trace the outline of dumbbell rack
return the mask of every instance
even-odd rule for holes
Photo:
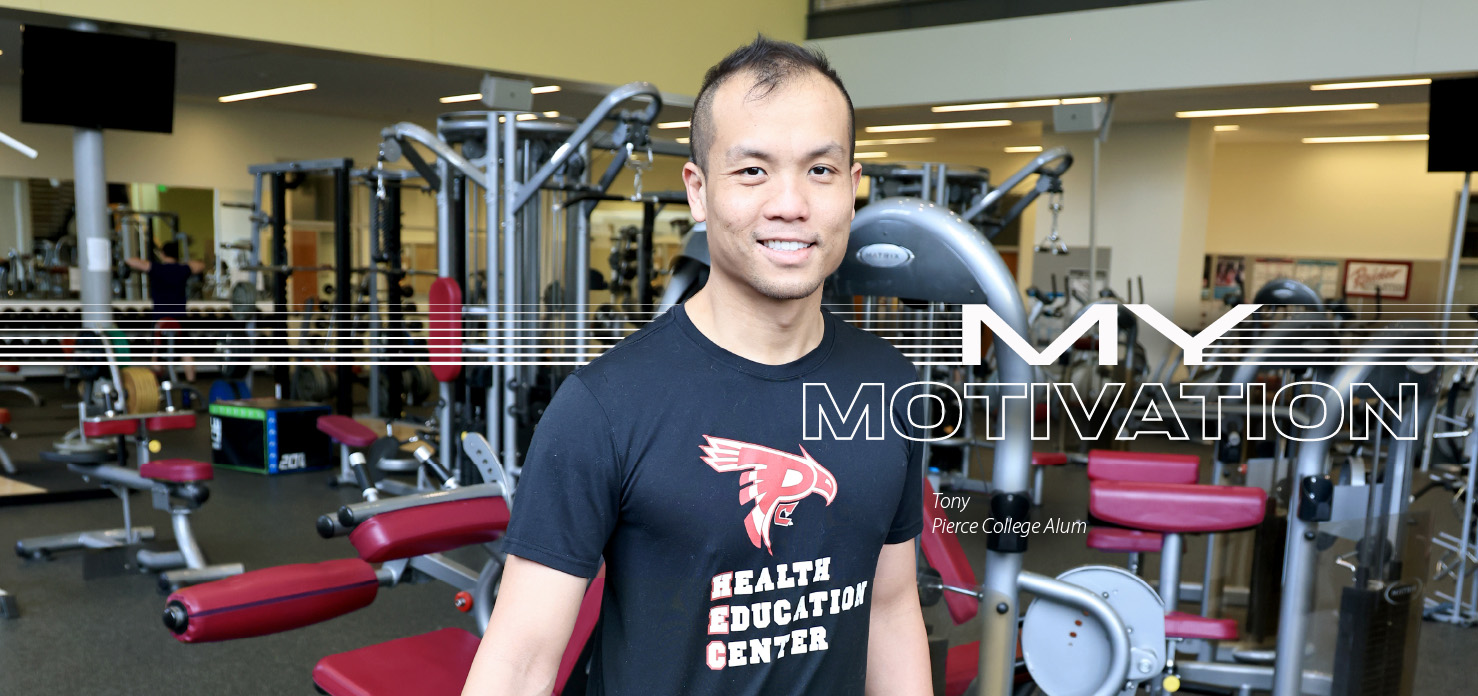
[[[1456,557],[1455,561],[1442,567],[1433,579],[1433,583],[1451,578],[1455,583],[1450,593],[1431,587],[1424,600],[1425,608],[1424,615],[1427,619],[1469,627],[1478,625],[1478,534],[1475,530],[1475,482],[1478,482],[1478,428],[1474,427],[1478,419],[1470,417],[1461,421],[1437,414],[1438,426],[1460,426],[1451,430],[1439,431],[1436,438],[1448,433],[1465,435],[1466,483],[1463,488],[1463,508],[1461,532],[1456,536],[1446,532],[1437,532],[1432,539],[1433,545],[1447,552],[1447,558]]]

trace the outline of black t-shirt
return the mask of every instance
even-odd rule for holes
[[[914,366],[888,343],[824,312],[825,336],[818,347],[793,363],[769,366],[738,357],[706,339],[679,306],[661,316],[564,381],[538,425],[522,470],[506,540],[508,552],[573,575],[593,578],[604,558],[607,577],[589,693],[602,695],[689,694],[721,695],[828,694],[851,696],[863,693],[874,574],[882,545],[910,541],[922,531],[921,445],[897,434],[912,431],[903,416],[911,390],[893,400],[894,391],[915,381]],[[892,419],[876,440],[859,428],[851,439],[803,439],[803,387],[806,383],[825,383],[843,415],[861,385],[883,383],[887,402],[872,405],[873,424]]]
[[[185,316],[187,308],[187,283],[192,273],[188,264],[174,263],[151,262],[148,274],[150,294],[154,307],[155,319],[170,318],[179,319]]]

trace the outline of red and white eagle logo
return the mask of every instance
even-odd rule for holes
[[[704,454],[703,461],[719,473],[741,472],[740,504],[755,503],[743,522],[754,546],[766,548],[773,556],[770,534],[771,525],[792,526],[790,516],[800,501],[813,493],[820,494],[829,506],[837,494],[837,482],[834,476],[817,462],[801,447],[803,457],[750,443],[704,435],[709,444],[700,447]]]

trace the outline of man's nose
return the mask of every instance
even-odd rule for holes
[[[766,219],[790,222],[806,220],[809,214],[809,206],[804,177],[786,176],[773,181],[775,187],[763,210]]]

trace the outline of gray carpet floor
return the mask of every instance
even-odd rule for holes
[[[320,657],[374,643],[449,626],[473,628],[471,619],[452,608],[452,592],[445,584],[431,583],[383,590],[371,607],[325,623],[277,635],[223,643],[192,645],[177,643],[160,622],[164,601],[153,576],[126,574],[84,580],[85,552],[70,552],[46,561],[23,560],[8,552],[0,561],[0,587],[18,597],[21,618],[0,622],[0,694],[312,694],[311,669]],[[323,540],[313,531],[316,517],[356,498],[351,490],[329,488],[325,471],[269,477],[218,469],[209,501],[193,519],[197,535],[211,562],[242,561],[248,569],[349,557],[354,551],[345,539]],[[84,488],[58,467],[41,463],[36,455],[76,422],[60,384],[42,384],[49,405],[36,409],[6,395],[20,439],[3,443],[21,471],[15,478],[47,487]],[[1416,694],[1471,694],[1478,679],[1478,630],[1423,622],[1416,680]],[[18,538],[121,525],[121,507],[115,497],[72,502],[0,507],[0,541],[9,549]],[[1079,533],[1034,536],[1024,563],[1028,569],[1051,576],[1083,563],[1122,564],[1122,558],[1087,550]],[[1086,517],[1087,484],[1083,468],[1069,465],[1046,471],[1047,502],[1033,516],[1078,520]],[[162,456],[209,459],[209,431],[204,419],[194,432],[164,434]],[[972,640],[979,634],[976,622],[952,627],[940,604],[925,611],[927,620],[957,643]],[[135,495],[133,505],[138,523],[153,525],[166,543],[171,536],[167,514],[153,510],[146,496]],[[1424,499],[1438,529],[1455,532],[1458,525],[1439,493]],[[1186,580],[1199,580],[1203,541],[1191,536],[1184,564]],[[982,534],[961,539],[978,573],[986,541]],[[985,519],[987,505],[982,497],[954,519]],[[1156,570],[1152,560],[1144,572],[1152,579]]]

